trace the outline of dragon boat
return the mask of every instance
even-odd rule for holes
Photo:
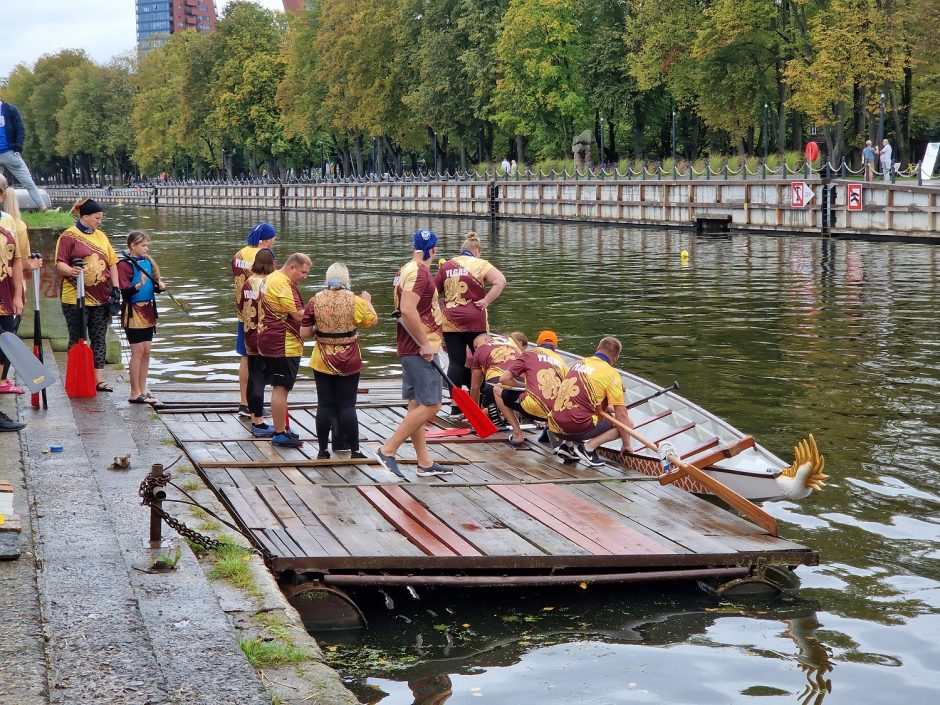
[[[626,403],[636,430],[659,446],[659,453],[634,442],[631,449],[624,449],[620,439],[602,445],[597,451],[609,461],[652,476],[660,476],[664,472],[661,457],[672,451],[685,462],[698,468],[741,496],[753,502],[802,499],[823,487],[828,476],[823,473],[825,462],[811,433],[794,446],[794,460],[789,464],[758,443],[750,436],[678,394],[678,383],[664,389],[637,375],[618,369],[622,377]],[[689,475],[674,481],[677,486],[697,494],[712,494],[711,490]],[[558,350],[569,366],[581,360],[580,356]]]

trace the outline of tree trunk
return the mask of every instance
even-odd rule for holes
[[[355,176],[359,177],[363,174],[362,143],[362,136],[358,134],[354,137],[353,144],[353,152],[355,159],[354,163],[355,165]]]
[[[792,120],[791,131],[792,129],[791,140],[791,150],[797,152],[803,152],[803,137],[802,133],[803,127],[802,113],[797,110],[793,110],[791,114]]]
[[[468,156],[466,146],[462,141],[460,147],[460,156],[461,172],[466,174],[468,163]]]
[[[517,133],[515,137],[515,146],[517,158],[516,157],[517,164],[521,166],[524,162],[524,141],[525,139],[523,135]]]
[[[782,79],[782,62],[778,59],[777,64],[778,92],[777,99],[777,122],[776,151],[782,155],[786,150],[786,124],[787,114],[786,110],[787,90],[785,82]]]
[[[641,107],[639,98],[633,102],[633,142],[632,149],[634,159],[642,159],[643,155],[643,138],[645,130],[644,113]]]

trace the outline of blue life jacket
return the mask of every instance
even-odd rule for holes
[[[131,298],[132,303],[142,303],[154,300],[155,296],[154,287],[152,280],[153,269],[151,261],[145,257],[143,258],[132,258],[133,262],[137,264],[147,275],[146,279],[143,278],[140,270],[136,267],[132,267],[133,274],[131,285],[133,287],[143,280],[142,286]]]

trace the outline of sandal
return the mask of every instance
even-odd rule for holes
[[[525,440],[517,441],[511,438],[507,438],[507,443],[514,448],[521,448],[525,447]]]
[[[0,394],[25,394],[25,389],[15,385],[12,381],[6,380],[0,387]]]
[[[145,403],[152,405],[156,405],[160,404],[159,400],[155,397],[149,392],[145,392],[143,396],[145,397]]]
[[[95,389],[99,392],[112,392],[115,390],[106,382],[102,381],[97,383]]]
[[[146,394],[142,394],[137,397],[132,399],[128,399],[128,402],[134,404],[146,404],[148,403]]]

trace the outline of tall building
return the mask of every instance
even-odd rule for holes
[[[137,42],[140,49],[145,50],[165,42],[169,34],[191,29],[201,33],[215,30],[217,15],[214,0],[136,0]]]
[[[286,12],[297,13],[304,9],[306,4],[306,0],[283,0],[284,8]]]

